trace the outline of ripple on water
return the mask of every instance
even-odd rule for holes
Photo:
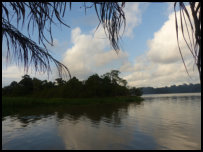
[[[7,116],[2,119],[2,143],[3,149],[84,149],[156,149],[201,149],[201,97],[184,97],[179,95],[175,97],[168,95],[160,97],[162,98],[154,96],[146,99],[142,103],[138,104],[133,103],[117,105],[104,105],[97,107],[93,106],[67,107],[63,109],[59,109],[45,113],[35,112],[27,114],[18,114],[14,116]]]

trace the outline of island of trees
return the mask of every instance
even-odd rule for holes
[[[81,81],[75,77],[71,78],[70,80],[66,81],[61,78],[58,78],[53,82],[45,80],[43,81],[36,78],[32,78],[28,75],[26,75],[22,76],[22,80],[18,81],[20,82],[13,81],[9,86],[5,86],[2,90],[2,95],[4,96],[15,97],[29,97],[52,98],[80,98],[103,97],[109,97],[132,96],[139,96],[143,95],[141,89],[134,87],[131,88],[127,86],[127,81],[119,77],[120,72],[117,70],[111,70],[113,71],[107,73],[100,76],[96,74],[89,76],[87,80]]]

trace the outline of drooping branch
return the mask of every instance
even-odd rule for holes
[[[181,30],[184,40],[192,55],[197,66],[199,74],[200,80],[200,84],[201,82],[201,2],[189,2],[189,3],[191,14],[189,12],[184,3],[185,2],[175,2],[174,5],[175,16],[176,32],[177,40],[180,54],[186,70],[188,74],[188,72],[184,61],[179,43],[179,33],[177,16],[176,9],[177,5],[179,6],[180,10],[180,24]],[[185,37],[185,33],[188,35],[189,40],[188,41]],[[185,32],[183,26],[185,26],[187,31]],[[189,27],[187,23],[187,22],[189,22]]]
[[[33,41],[31,40],[20,32],[13,26],[10,24],[4,19],[2,19],[2,38],[5,38],[7,43],[7,60],[11,58],[10,55],[12,54],[14,58],[17,62],[19,64],[20,62],[23,63],[25,72],[26,71],[27,73],[30,65],[34,65],[36,73],[37,71],[41,71],[43,72],[47,71],[48,73],[51,72],[50,63],[50,62],[54,62],[54,63],[57,67],[59,74],[59,76],[62,76],[63,74],[68,75],[66,74],[68,71],[69,77],[71,77],[70,73],[67,67],[52,57],[47,50],[40,47]]]
[[[10,51],[11,46],[12,48],[12,53],[17,62],[22,62],[24,65],[24,69],[28,70],[30,64],[34,64],[36,71],[40,71],[47,72],[51,71],[50,65],[50,61],[53,61],[56,65],[60,75],[62,74],[64,68],[70,76],[70,73],[67,67],[55,59],[48,53],[47,48],[45,42],[53,46],[52,28],[52,24],[56,24],[53,18],[55,17],[57,21],[61,24],[65,25],[67,27],[71,27],[62,21],[62,17],[64,17],[67,7],[67,2],[6,2],[2,2],[2,43],[6,38],[8,50],[7,54],[9,57]],[[117,51],[119,50],[119,41],[120,37],[119,32],[123,24],[125,25],[125,16],[123,11],[124,3],[112,2],[91,2],[91,6],[95,6],[95,9],[99,19],[99,25],[102,24],[113,48]],[[44,48],[42,48],[36,43],[31,39],[33,32],[38,32],[38,42],[43,44]],[[27,32],[29,37],[24,36],[18,29],[21,24],[21,27],[25,26],[25,20],[27,20],[26,24]],[[15,17],[17,28],[11,23],[11,19]],[[48,32],[50,37],[50,41],[45,35],[45,32]],[[69,2],[69,7],[71,10],[71,2]],[[86,4],[85,9],[89,7]],[[11,15],[11,9],[14,12]]]
[[[101,23],[103,27],[107,36],[110,41],[111,44],[115,51],[117,51],[120,49],[119,45],[119,41],[121,37],[120,32],[120,30],[123,26],[123,30],[125,30],[126,23],[125,14],[123,10],[124,6],[125,3],[123,1],[120,5],[120,3],[100,2],[101,3],[97,2],[99,3],[94,3],[96,13],[100,22],[98,26],[98,28]]]

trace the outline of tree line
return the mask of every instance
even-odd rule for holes
[[[201,85],[199,84],[183,84],[181,85],[177,85],[179,86],[173,85],[169,87],[154,88],[152,87],[145,87],[141,88],[144,95],[145,94],[154,94],[169,93],[192,93],[201,92]]]
[[[26,75],[22,76],[22,80],[18,82],[14,81],[9,85],[2,88],[2,95],[5,96],[29,96],[33,97],[60,98],[70,98],[93,97],[105,97],[124,96],[128,96],[132,95],[136,96],[140,96],[143,94],[142,93],[141,89],[135,87],[131,87],[127,86],[127,81],[119,77],[120,72],[117,70],[112,70],[112,71],[104,74],[100,76],[96,74],[89,76],[87,80],[81,81],[75,77],[71,78],[70,80],[66,81],[61,78],[57,78],[54,82],[50,81],[44,80],[43,81],[36,78],[32,78],[28,75]]]

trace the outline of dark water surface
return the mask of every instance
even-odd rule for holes
[[[133,102],[131,103],[96,105],[49,107],[45,107],[18,109],[12,109],[10,113],[3,113],[2,120],[2,145],[3,149],[31,149],[35,150],[52,149],[201,149],[201,94],[164,94],[160,95],[144,95],[145,100],[139,104]]]

